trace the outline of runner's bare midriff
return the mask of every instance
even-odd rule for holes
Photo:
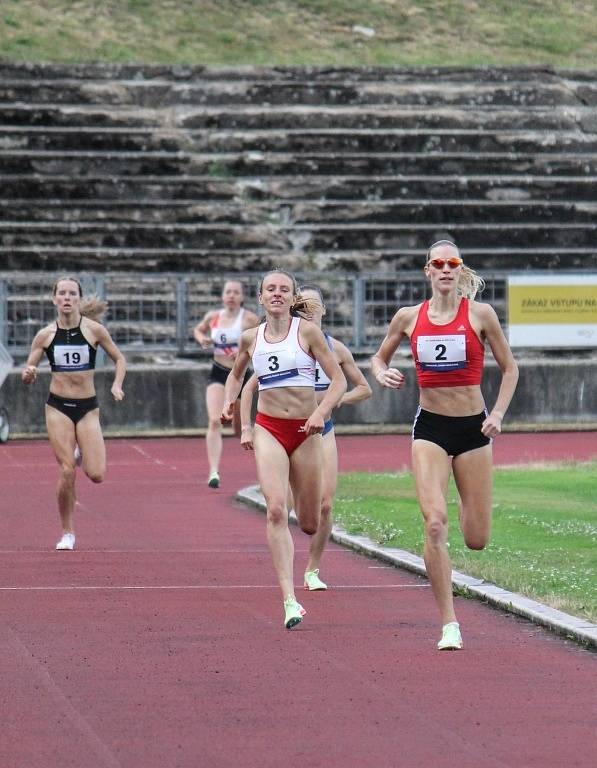
[[[267,415],[278,418],[298,419],[307,418],[311,415],[317,406],[314,390],[309,387],[282,387],[259,392],[258,411]]]
[[[469,416],[481,413],[486,406],[481,392],[481,388],[477,385],[468,385],[455,387],[421,388],[419,401],[422,408],[427,411],[448,416]]]
[[[95,372],[91,370],[74,373],[74,372],[65,373],[61,372],[53,373],[51,378],[50,389],[52,393],[61,397],[82,398],[92,397],[96,394],[93,377]]]

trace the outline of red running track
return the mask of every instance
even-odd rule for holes
[[[467,649],[460,653],[439,653],[433,649],[438,633],[435,607],[426,580],[331,545],[325,557],[324,577],[334,586],[326,593],[301,593],[308,615],[296,632],[283,630],[281,603],[265,541],[263,514],[241,508],[233,499],[236,489],[254,481],[253,461],[232,439],[225,442],[222,489],[208,490],[203,443],[197,439],[109,441],[109,477],[101,487],[80,478],[76,552],[54,552],[58,532],[53,497],[56,470],[47,442],[13,442],[0,447],[2,489],[0,603],[0,673],[2,684],[1,768],[228,768],[275,768],[290,763],[319,767],[385,766],[411,768],[550,768],[594,766],[597,751],[595,685],[597,655],[529,623],[471,600],[456,599]],[[567,435],[504,435],[495,443],[497,463],[564,458],[587,459],[597,454],[595,433]],[[408,438],[403,436],[339,437],[342,469],[391,470],[408,463]],[[307,538],[295,530],[297,578],[305,564]]]

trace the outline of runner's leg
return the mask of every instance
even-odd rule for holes
[[[206,404],[208,415],[208,426],[206,436],[206,446],[209,465],[209,471],[210,475],[219,471],[219,467],[222,451],[222,429],[220,419],[224,403],[224,385],[217,383],[210,383],[206,389]]]
[[[469,549],[478,550],[483,549],[489,541],[491,530],[492,504],[492,448],[490,444],[459,455],[453,459],[453,472],[460,499],[460,525],[466,545]]]
[[[105,445],[100,424],[99,409],[95,409],[86,414],[76,425],[76,439],[82,454],[82,464],[84,472],[93,483],[100,483],[104,480],[106,471],[106,456]]]
[[[254,445],[258,479],[267,506],[267,538],[272,557],[274,567],[284,598],[295,597],[293,575],[294,544],[288,525],[288,512],[286,504],[289,468],[289,459],[283,446],[263,427],[257,424],[254,428]]]
[[[424,521],[425,536],[424,557],[427,573],[441,616],[442,624],[456,621],[453,602],[452,583],[452,568],[447,547],[448,525],[446,497],[450,470],[450,459],[444,450],[434,443],[424,440],[414,440],[412,444],[412,462],[417,495]]]
[[[331,533],[333,524],[332,513],[332,505],[337,486],[338,458],[334,430],[332,430],[322,438],[323,461],[322,466],[322,492],[319,527],[310,542],[309,558],[306,571],[314,571],[319,569],[322,555]]]
[[[290,483],[292,490],[295,511],[300,528],[309,535],[315,534],[318,528],[320,517],[322,479],[322,437],[316,434],[309,437],[293,452],[290,458]]]
[[[73,515],[76,498],[75,487],[75,465],[74,450],[76,441],[75,430],[75,425],[69,417],[51,406],[46,405],[45,411],[46,417],[46,423],[49,440],[59,466],[59,476],[56,490],[58,506],[62,526],[64,533],[74,533],[74,526]]]

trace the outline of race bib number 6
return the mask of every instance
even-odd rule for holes
[[[464,334],[456,334],[441,336],[418,336],[417,341],[417,356],[421,369],[426,371],[445,372],[465,368],[467,363],[466,356],[466,338]]]

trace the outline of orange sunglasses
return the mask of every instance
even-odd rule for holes
[[[435,269],[443,269],[447,263],[450,269],[454,269],[463,264],[463,260],[459,257],[454,256],[447,259],[436,258],[429,260],[428,265],[432,265]]]

